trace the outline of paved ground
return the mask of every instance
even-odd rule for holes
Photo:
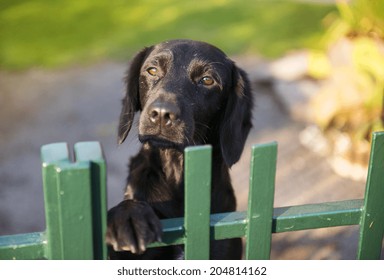
[[[120,102],[123,92],[122,79],[126,65],[107,62],[91,66],[50,72],[35,70],[24,73],[14,74],[0,73],[0,134],[0,235],[44,230],[44,211],[39,152],[41,145],[56,142],[68,142],[70,146],[79,141],[97,140],[102,143],[108,164],[108,200],[109,206],[116,204],[122,197],[128,158],[137,151],[138,142],[132,134],[121,148],[116,145],[116,126],[120,109]],[[247,201],[249,148],[252,144],[278,140],[279,146],[278,167],[276,184],[275,207],[359,198],[363,198],[364,182],[356,182],[341,178],[333,173],[326,161],[300,145],[298,138],[305,125],[294,121],[287,115],[271,90],[268,86],[255,85],[256,105],[253,123],[254,127],[248,140],[246,151],[238,164],[234,166],[231,172],[238,199],[239,209],[244,211]],[[272,259],[350,259],[355,257],[357,238],[357,227],[303,231],[295,233],[273,235]]]

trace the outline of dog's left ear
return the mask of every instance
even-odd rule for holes
[[[233,63],[232,78],[232,87],[228,93],[228,97],[223,119],[220,128],[220,144],[224,160],[229,168],[230,167],[239,160],[243,150],[247,136],[252,126],[252,116],[253,98],[250,83],[248,79],[247,74]]]

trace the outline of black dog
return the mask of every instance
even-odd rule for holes
[[[240,69],[221,51],[215,47],[206,43],[187,40],[174,40],[143,49],[132,61],[126,80],[127,87],[119,124],[119,142],[123,143],[131,127],[135,112],[141,111],[139,123],[139,139],[143,144],[139,153],[131,159],[130,168],[124,200],[108,212],[107,243],[111,245],[110,258],[139,259],[174,259],[183,258],[183,246],[177,246],[146,249],[147,244],[161,239],[162,230],[159,219],[183,216],[184,203],[183,178],[183,150],[186,146],[208,144],[213,146],[211,213],[227,212],[236,210],[236,202],[228,170],[240,158],[251,124],[252,95],[246,74]],[[240,259],[242,252],[241,239],[235,239],[211,242],[210,259]]]

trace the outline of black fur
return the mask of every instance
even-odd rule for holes
[[[183,150],[186,146],[208,144],[213,145],[211,209],[212,213],[235,211],[236,201],[229,174],[229,169],[240,157],[251,125],[252,96],[249,82],[245,73],[240,69],[219,49],[206,43],[188,40],[173,40],[143,49],[132,61],[126,80],[127,87],[119,124],[119,144],[124,141],[131,128],[135,112],[141,111],[139,122],[139,138],[143,145],[139,153],[131,159],[130,168],[124,200],[108,212],[107,244],[111,245],[110,258],[141,259],[175,259],[183,257],[183,246],[175,246],[151,249],[146,249],[148,244],[161,238],[161,226],[159,219],[183,216],[184,198]],[[241,239],[235,239],[211,242],[210,259],[241,259],[242,249]]]

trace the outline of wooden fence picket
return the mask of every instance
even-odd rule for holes
[[[373,136],[365,195],[364,199],[330,202],[277,208],[273,208],[277,152],[277,143],[257,145],[252,148],[251,170],[248,211],[210,214],[211,160],[211,146],[188,147],[185,152],[185,217],[162,220],[163,230],[163,241],[152,243],[149,247],[167,246],[178,244],[185,244],[185,259],[209,259],[209,240],[244,237],[246,244],[245,259],[270,259],[272,233],[276,233],[339,226],[360,225],[360,235],[357,255],[357,259],[380,259],[384,230],[384,213],[382,205],[384,200],[384,132],[376,132]],[[47,228],[44,232],[20,234],[0,237],[0,259],[107,259],[107,250],[104,240],[106,229],[106,165],[100,144],[96,142],[83,142],[75,145],[74,152],[75,162],[70,160],[67,144],[60,143],[43,146],[41,151]]]

